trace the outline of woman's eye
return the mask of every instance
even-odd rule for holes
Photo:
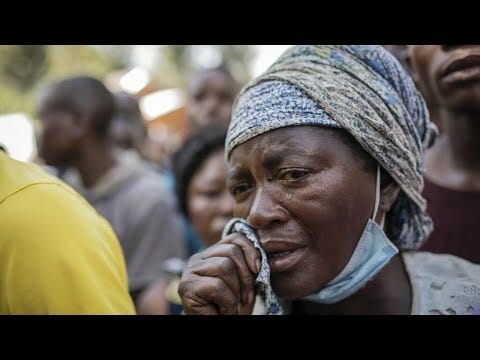
[[[299,169],[289,169],[280,172],[278,178],[280,180],[293,181],[298,180],[303,178],[309,174],[309,170]]]
[[[241,184],[231,186],[229,190],[232,196],[240,195],[242,193],[248,190],[249,189],[249,185],[245,183]]]

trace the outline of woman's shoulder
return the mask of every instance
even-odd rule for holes
[[[412,314],[467,314],[471,313],[480,307],[480,265],[474,264],[464,259],[448,254],[435,254],[427,252],[403,252],[403,257],[412,287],[413,297]]]

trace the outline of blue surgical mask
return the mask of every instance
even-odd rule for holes
[[[373,216],[368,221],[357,245],[349,261],[343,270],[332,280],[318,292],[306,297],[306,299],[319,303],[332,304],[340,301],[352,295],[362,287],[380,271],[390,260],[394,256],[398,253],[398,249],[388,238],[382,229],[383,227],[385,216],[383,216],[380,227],[374,220],[378,210],[380,195],[380,165],[377,169],[375,207],[373,212]]]

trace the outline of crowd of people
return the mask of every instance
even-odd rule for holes
[[[302,45],[289,48],[261,75],[242,87],[225,66],[194,72],[186,88],[187,137],[162,167],[145,152],[148,131],[136,96],[109,91],[100,79],[79,75],[54,82],[39,91],[36,112],[41,125],[39,144],[40,165],[15,161],[0,147],[0,314],[368,314],[401,315],[472,314],[480,312],[480,243],[475,235],[480,205],[480,124],[480,46],[466,45]]]

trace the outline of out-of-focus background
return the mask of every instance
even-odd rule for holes
[[[186,129],[185,114],[185,91],[187,80],[197,68],[211,68],[221,65],[226,66],[241,85],[265,70],[289,45],[5,45],[0,47],[0,143],[12,157],[25,161],[34,160],[37,154],[36,135],[38,131],[38,121],[34,112],[36,98],[41,87],[53,81],[74,75],[90,75],[101,79],[112,92],[123,91],[133,95],[139,100],[142,113],[147,124],[149,138],[167,153],[177,148]]]

